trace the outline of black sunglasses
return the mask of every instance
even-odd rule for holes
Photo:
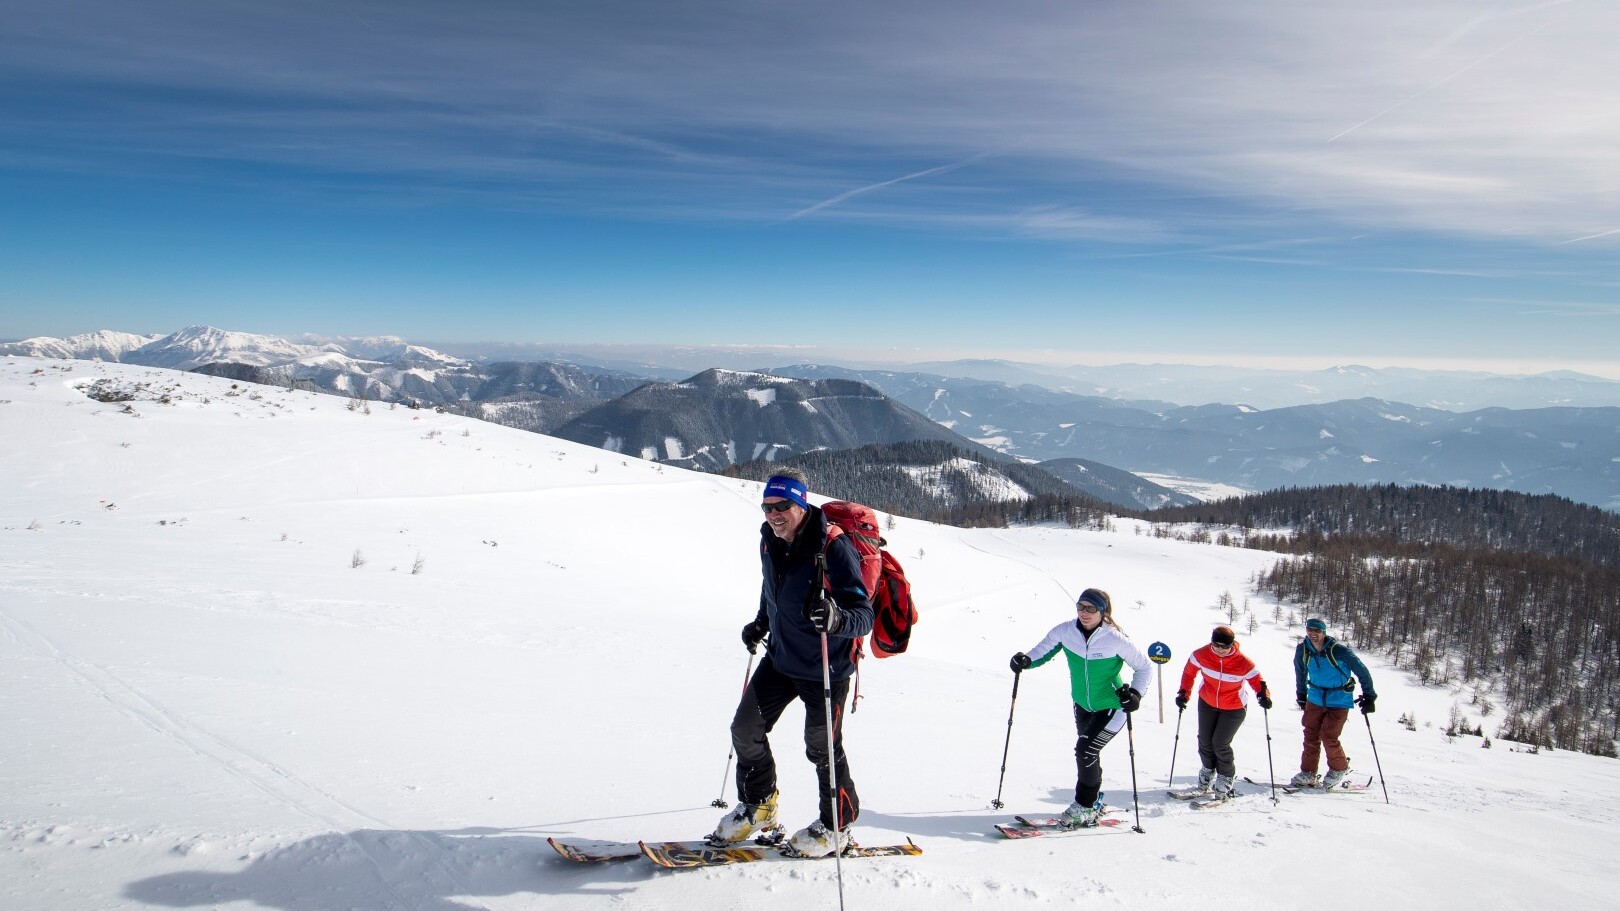
[[[783,500],[776,502],[766,502],[761,504],[762,511],[767,514],[774,512],[784,512],[796,504],[789,500]]]

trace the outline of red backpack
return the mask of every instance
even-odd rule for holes
[[[880,535],[874,510],[864,505],[846,501],[828,501],[821,506],[828,528],[823,548],[840,534],[847,536],[859,556],[863,585],[869,594],[874,611],[874,623],[870,638],[872,653],[880,659],[906,652],[913,625],[919,620],[908,580],[900,563],[882,547],[887,543]],[[856,642],[856,659],[860,657],[860,643]]]

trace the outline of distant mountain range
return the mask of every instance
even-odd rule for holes
[[[1162,400],[1185,406],[1220,402],[1269,409],[1373,397],[1457,412],[1493,407],[1515,408],[1620,406],[1620,382],[1566,370],[1532,375],[1506,375],[1472,371],[1427,370],[1346,365],[1316,370],[1294,370],[1170,364],[1118,364],[1102,366],[1051,367],[995,361],[953,361],[908,365],[907,370],[1018,385],[1038,385],[1058,391],[1123,400]]]
[[[1249,490],[1341,483],[1439,484],[1554,494],[1610,509],[1620,508],[1620,407],[1586,408],[1485,409],[1461,413],[1369,398],[1273,409],[1236,405],[1175,406],[1167,402],[1124,400],[935,375],[801,365],[776,369],[777,374],[811,378],[842,378],[867,383],[969,438],[1031,462],[1081,457],[1141,473],[1216,481]]]
[[[1521,375],[1468,371],[1344,365],[1312,370],[1299,370],[1176,364],[1051,365],[988,359],[879,364],[825,356],[806,346],[553,345],[508,343],[439,343],[431,346],[475,361],[508,360],[554,360],[588,369],[616,369],[661,379],[679,379],[712,367],[763,373],[778,365],[812,363],[859,372],[886,371],[995,382],[1017,387],[1033,385],[1059,392],[1127,401],[1161,401],[1183,406],[1224,403],[1269,409],[1368,397],[1460,412],[1486,408],[1597,407],[1620,406],[1620,381],[1568,371]]]
[[[812,451],[916,440],[944,440],[978,456],[1039,463],[1101,500],[1141,508],[1176,504],[1179,494],[1135,476],[1148,473],[1164,485],[1187,479],[1254,491],[1342,483],[1447,485],[1555,494],[1613,510],[1620,509],[1620,407],[1487,408],[1463,412],[1369,397],[1268,409],[1248,403],[1183,406],[1166,399],[1124,397],[939,374],[801,364],[764,371],[702,370],[677,382],[650,381],[647,374],[567,363],[475,362],[393,338],[323,339],[309,344],[196,326],[163,338],[105,331],[69,339],[33,339],[0,347],[0,354],[98,358],[213,373],[242,379],[436,407],[641,457],[707,470]],[[1548,388],[1602,390],[1608,382],[1574,375],[1542,375]],[[1370,382],[1391,372],[1343,369],[1344,382]],[[986,361],[977,367],[1028,379],[1025,368]]]
[[[167,336],[142,336],[113,332],[101,332],[64,339],[32,339],[0,346],[0,353],[105,360],[192,371],[263,384],[296,387],[384,402],[403,402],[436,407],[535,432],[548,432],[581,412],[640,386],[647,378],[616,371],[590,371],[564,364],[506,362],[478,364],[392,337],[330,339],[314,344],[205,327],[190,327]]]

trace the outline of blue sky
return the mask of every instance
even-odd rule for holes
[[[898,360],[984,356],[1098,364],[1126,360],[1290,366],[1462,366],[1515,371],[1569,368],[1620,378],[1620,163],[1620,6],[1594,2],[1052,2],[541,2],[31,0],[7,3],[0,59],[0,338],[96,331],[168,332],[193,323],[267,334],[391,334],[425,342],[794,344],[829,351],[890,351]]]

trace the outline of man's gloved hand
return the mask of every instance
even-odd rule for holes
[[[1357,701],[1360,706],[1363,715],[1369,715],[1375,712],[1376,695],[1369,693],[1360,697]]]
[[[1305,691],[1298,691],[1296,694],[1296,704],[1301,710],[1305,709],[1307,702],[1307,697]]]
[[[769,631],[768,621],[763,618],[759,618],[742,627],[741,639],[750,654],[755,654],[758,646],[766,637]]]
[[[842,613],[834,600],[823,597],[815,599],[807,608],[806,617],[817,631],[826,634],[836,633],[842,623]]]
[[[1016,674],[1021,673],[1021,671],[1030,667],[1032,662],[1029,656],[1023,652],[1019,652],[1012,656],[1009,663],[1010,669]]]
[[[1122,709],[1129,714],[1140,708],[1141,694],[1136,690],[1126,685],[1122,685],[1116,692],[1120,700]]]
[[[1174,701],[1179,710],[1184,710],[1187,706],[1189,702],[1189,697],[1187,691],[1183,690],[1177,692]]]

